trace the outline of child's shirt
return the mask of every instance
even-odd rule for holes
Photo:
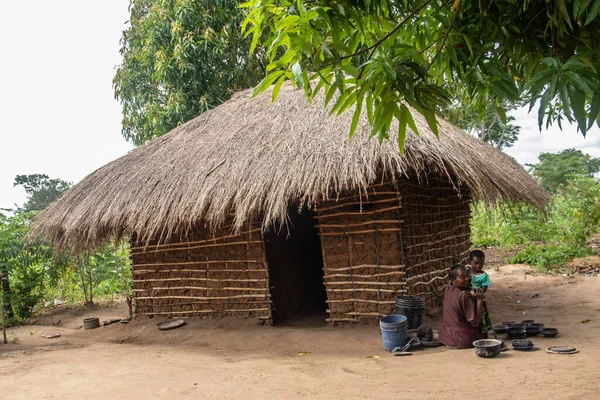
[[[471,276],[471,284],[473,288],[478,289],[482,288],[483,287],[487,287],[491,285],[491,282],[489,276],[486,272],[482,271],[481,273],[477,274]]]

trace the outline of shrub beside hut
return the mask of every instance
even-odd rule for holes
[[[257,318],[276,323],[286,318],[312,313],[330,321],[365,322],[393,312],[395,295],[406,294],[424,297],[428,303],[439,303],[450,266],[465,261],[469,247],[469,202],[471,198],[520,200],[542,207],[546,201],[546,193],[513,159],[442,120],[439,140],[428,128],[426,122],[415,114],[420,136],[408,134],[404,154],[400,156],[394,136],[382,144],[368,138],[369,126],[364,115],[354,139],[346,138],[353,112],[332,118],[323,108],[323,96],[308,105],[303,93],[284,84],[277,102],[271,103],[268,92],[249,101],[249,91],[241,92],[229,101],[93,172],[38,217],[33,233],[47,237],[59,247],[68,247],[75,252],[86,251],[116,239],[128,238],[131,242],[136,315],[220,317],[228,315]]]

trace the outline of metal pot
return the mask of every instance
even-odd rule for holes
[[[494,357],[500,354],[503,342],[499,340],[493,339],[482,339],[476,341],[472,343],[475,348],[475,352],[478,356],[483,357],[489,358],[490,357]]]

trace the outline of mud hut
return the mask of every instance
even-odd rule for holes
[[[408,134],[404,156],[399,154],[395,136],[381,145],[368,138],[369,126],[364,115],[353,140],[347,138],[353,112],[332,118],[324,108],[322,95],[309,106],[302,92],[284,85],[275,104],[268,92],[250,101],[248,91],[240,92],[229,101],[93,172],[39,216],[33,231],[75,251],[87,251],[115,239],[130,239],[136,315],[215,317],[229,315],[258,318],[271,323],[306,314],[333,321],[370,321],[393,312],[396,294],[422,295],[428,303],[439,302],[450,266],[464,261],[470,247],[469,202],[474,197],[491,200],[501,198],[544,206],[546,193],[513,159],[442,120],[438,140],[416,112],[414,116],[420,135]]]

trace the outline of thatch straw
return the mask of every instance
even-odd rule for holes
[[[324,96],[318,96],[310,107],[301,91],[284,84],[276,102],[271,104],[271,93],[265,93],[250,101],[250,91],[240,92],[229,101],[93,172],[38,217],[32,234],[48,237],[60,247],[71,246],[75,251],[94,248],[110,238],[135,233],[139,241],[159,237],[164,238],[200,222],[215,228],[229,215],[234,215],[234,230],[240,228],[249,217],[263,216],[263,227],[285,222],[289,203],[298,201],[313,206],[319,199],[335,196],[344,189],[363,190],[383,174],[407,175],[416,174],[424,179],[431,173],[446,175],[458,188],[464,184],[477,196],[484,199],[500,198],[528,202],[542,208],[548,195],[514,160],[483,142],[476,140],[447,122],[441,121],[440,138],[436,138],[418,113],[413,113],[420,135],[408,134],[404,156],[399,155],[393,124],[390,138],[380,146],[376,140],[368,140],[369,125],[364,114],[354,139],[347,140],[353,112],[349,110],[339,117],[330,116],[323,106]]]

